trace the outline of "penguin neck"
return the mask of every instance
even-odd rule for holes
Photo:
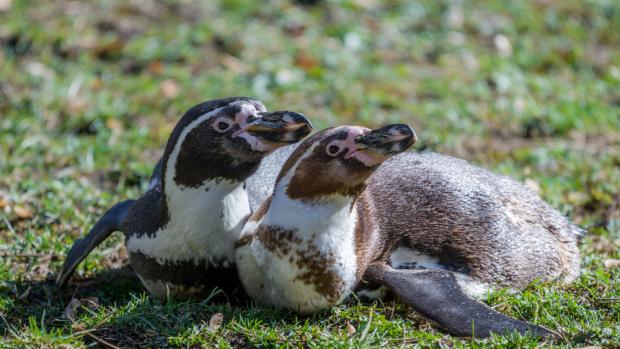
[[[310,200],[299,198],[292,199],[286,193],[288,185],[288,178],[285,178],[276,185],[269,209],[266,213],[262,223],[264,224],[277,226],[283,229],[294,231],[294,234],[320,237],[325,234],[342,237],[348,237],[354,234],[357,217],[357,209],[354,197],[337,194],[324,196]]]

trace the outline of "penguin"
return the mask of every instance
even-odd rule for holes
[[[382,285],[422,315],[452,335],[486,337],[493,333],[518,332],[544,337],[555,336],[554,331],[503,315],[477,300],[494,287],[522,288],[535,279],[573,281],[579,273],[579,252],[576,245],[582,232],[536,195],[518,182],[472,165],[462,160],[434,153],[422,154],[406,151],[416,140],[415,132],[408,125],[396,124],[373,130],[357,126],[342,126],[321,131],[300,144],[282,167],[272,194],[247,222],[236,245],[237,265],[241,281],[247,293],[259,303],[286,308],[304,314],[312,313],[340,303],[365,281]]]
[[[84,238],[76,240],[68,254],[57,280],[57,285],[63,286],[83,259],[115,230],[123,232],[131,266],[147,290],[156,297],[179,296],[202,296],[216,286],[230,294],[241,288],[234,265],[235,259],[234,244],[245,221],[251,213],[248,194],[245,190],[245,181],[257,171],[263,158],[276,149],[299,141],[311,131],[312,125],[304,115],[290,111],[268,112],[262,102],[246,97],[235,97],[208,101],[194,106],[185,113],[173,130],[162,157],[155,167],[146,192],[136,200],[129,200],[116,204],[104,214]]]

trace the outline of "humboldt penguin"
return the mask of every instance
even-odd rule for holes
[[[424,316],[453,335],[486,337],[493,333],[513,331],[541,336],[553,336],[553,331],[505,316],[474,299],[485,295],[491,287],[506,287],[519,290],[535,279],[573,281],[579,272],[579,255],[577,244],[581,231],[527,188],[513,180],[448,156],[403,152],[415,142],[415,133],[408,125],[390,125],[375,130],[354,126],[337,127],[321,131],[300,144],[284,165],[277,179],[273,193],[247,222],[237,243],[237,267],[246,292],[259,303],[287,308],[302,313],[311,313],[342,302],[363,280],[383,285]]]
[[[208,101],[197,105],[187,111],[174,128],[165,148],[163,156],[154,169],[147,191],[137,200],[128,200],[117,204],[104,214],[84,238],[76,240],[69,253],[56,283],[61,286],[66,283],[80,262],[98,245],[114,231],[123,232],[131,266],[149,292],[156,296],[198,296],[210,291],[216,286],[228,293],[241,288],[234,265],[235,257],[234,244],[245,221],[251,214],[250,200],[245,189],[245,181],[258,169],[262,159],[275,149],[297,142],[311,132],[311,123],[304,115],[288,111],[267,112],[263,104],[256,100],[244,97],[236,97]]]

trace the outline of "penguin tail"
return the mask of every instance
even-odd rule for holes
[[[96,223],[86,236],[75,241],[66,258],[61,272],[56,279],[56,286],[63,287],[71,276],[79,264],[87,257],[90,252],[109,236],[113,232],[119,230],[124,219],[129,209],[135,200],[128,200],[116,204],[105,213]]]

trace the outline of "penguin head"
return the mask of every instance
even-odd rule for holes
[[[373,130],[358,126],[343,126],[327,129],[319,132],[301,144],[291,156],[283,168],[279,180],[283,179],[290,171],[290,180],[286,190],[287,195],[294,199],[315,199],[319,197],[335,194],[354,197],[360,194],[364,188],[366,181],[379,165],[390,157],[406,150],[416,142],[416,135],[413,129],[407,125],[401,124],[392,124]]]
[[[244,97],[236,97],[227,99],[213,100],[197,105],[186,112],[173,131],[164,154],[165,171],[172,173],[175,184],[184,187],[197,187],[208,179],[218,180],[243,181],[255,171],[263,158],[271,152],[279,147],[297,142],[306,136],[313,129],[310,121],[302,114],[287,111],[275,112],[267,112],[263,104],[256,100]]]

